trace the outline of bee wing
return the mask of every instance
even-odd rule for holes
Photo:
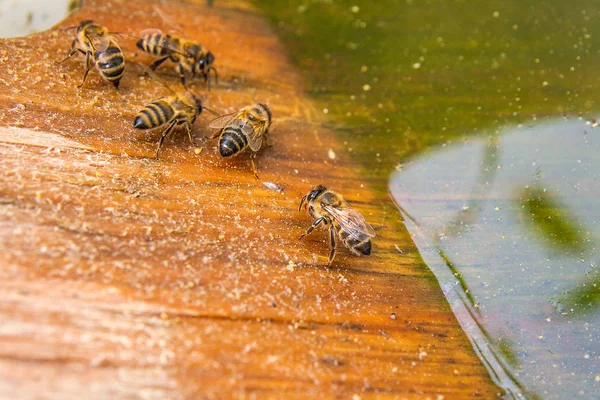
[[[350,207],[342,208],[333,207],[329,205],[322,204],[323,209],[330,213],[333,217],[340,225],[344,231],[348,233],[351,237],[357,241],[363,239],[359,234],[365,234],[371,237],[375,237],[377,232],[368,224],[360,213]]]
[[[209,128],[221,129],[228,125],[230,121],[231,121],[240,113],[238,112],[234,112],[228,114],[222,115],[212,120],[209,124]]]
[[[88,38],[92,47],[95,51],[99,51],[101,52],[106,50],[109,46],[111,42],[117,43],[113,36],[101,36],[95,35],[93,36],[88,36]]]
[[[251,150],[255,152],[259,151],[262,146],[263,139],[262,136],[254,135],[256,136],[251,137],[247,135],[248,139],[248,144]]]
[[[257,126],[255,125],[246,124],[242,129],[246,135],[248,139],[248,144],[252,151],[257,152],[262,146],[262,144],[264,135],[258,132],[264,132],[264,123]]]
[[[263,140],[262,136],[256,136],[252,138],[249,138],[248,144],[251,150],[255,152],[259,151],[261,149]]]
[[[153,28],[149,28],[151,29],[145,29],[141,31],[140,32],[139,34],[141,38],[145,39],[146,36],[150,36],[154,34],[162,34],[163,32],[159,29]]]

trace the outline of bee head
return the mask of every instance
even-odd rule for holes
[[[261,103],[257,104],[266,112],[268,120],[268,125],[272,124],[271,123],[272,115],[271,111],[265,104]]]
[[[89,19],[87,19],[82,21],[81,21],[78,27],[77,32],[81,32],[84,29],[89,25],[95,24],[94,23],[94,21]]]
[[[308,194],[307,199],[309,202],[312,201],[322,193],[326,191],[327,189],[323,185],[319,185],[317,186],[311,190],[312,191]]]
[[[215,57],[210,50],[207,54],[199,59],[196,65],[197,70],[200,72],[204,73],[204,72],[207,68],[211,66],[214,61]]]
[[[320,194],[327,190],[324,186],[320,185],[318,185],[309,192],[309,193],[302,197],[299,207],[298,211],[301,211],[303,206],[304,206],[306,210],[309,206],[309,203],[315,200],[319,195]]]

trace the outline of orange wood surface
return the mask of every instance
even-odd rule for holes
[[[141,76],[152,58],[136,50],[135,39],[124,35],[118,40],[128,60],[125,75],[118,91],[92,71],[83,89],[77,88],[84,72],[83,57],[54,65],[67,54],[74,32],[55,29],[28,37],[0,41],[0,280],[0,398],[303,398],[310,397],[356,399],[379,398],[493,398],[499,392],[458,325],[431,272],[424,266],[390,201],[375,193],[343,148],[302,89],[303,84],[266,20],[246,3],[216,1],[215,5],[134,0],[105,2],[89,1],[59,26],[64,29],[90,17],[114,30],[135,35],[147,28],[171,29],[157,8],[167,13],[187,36],[198,39],[214,52],[221,81],[208,93],[201,79],[189,86],[210,108],[225,113],[259,101],[273,109],[272,147],[261,150],[256,160],[261,180],[255,180],[247,153],[226,162],[217,155],[208,124],[213,116],[204,112],[194,126],[193,135],[203,150],[198,155],[183,130],[168,138],[158,161],[153,158],[160,131],[143,132],[132,128],[134,115],[149,102],[170,92],[154,80]],[[311,224],[308,214],[296,211],[301,197],[319,182],[340,192],[379,231],[370,257],[355,257],[342,247],[331,267],[327,267],[326,231],[319,230],[299,242],[298,237]],[[171,63],[156,70],[167,85],[181,89]],[[282,185],[284,194],[268,189],[263,181]],[[336,159],[327,157],[331,148]]]

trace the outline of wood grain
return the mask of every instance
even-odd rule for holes
[[[165,10],[188,36],[199,39],[214,52],[221,80],[208,94],[200,79],[190,86],[213,109],[227,113],[260,100],[273,109],[272,145],[256,157],[261,181],[254,179],[247,154],[230,161],[219,159],[207,125],[211,115],[201,115],[192,132],[204,150],[197,155],[183,131],[168,137],[159,161],[153,158],[160,132],[144,132],[132,129],[134,115],[150,101],[169,94],[163,86],[141,75],[152,58],[135,51],[135,39],[124,35],[119,41],[128,59],[125,75],[117,91],[92,71],[83,89],[76,89],[84,72],[82,58],[55,65],[67,52],[73,35],[59,28],[28,37],[0,41],[0,101],[0,293],[0,398],[304,398],[317,395],[326,398],[440,398],[494,397],[498,392],[453,316],[432,274],[422,263],[395,210],[366,182],[304,93],[301,82],[273,31],[253,8],[244,3],[218,1],[214,7],[194,3],[133,1],[89,2],[58,27],[75,26],[81,19],[92,18],[116,31],[135,34],[146,28],[169,29],[155,7]],[[338,190],[378,229],[371,258],[355,257],[340,249],[332,267],[326,267],[328,249],[324,230],[297,241],[310,222],[307,215],[296,211],[301,196],[319,182]],[[157,70],[168,85],[178,88],[178,79],[170,64]],[[262,181],[284,186],[284,194],[268,189]],[[336,159],[327,157],[331,148]]]

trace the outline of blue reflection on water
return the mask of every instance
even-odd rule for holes
[[[565,119],[521,126],[498,135],[477,138],[432,152],[414,160],[391,176],[389,188],[405,219],[405,223],[426,263],[435,274],[459,321],[497,383],[515,397],[525,396],[555,399],[571,397],[600,398],[600,279],[598,245],[600,241],[600,130],[592,130],[589,122]]]

